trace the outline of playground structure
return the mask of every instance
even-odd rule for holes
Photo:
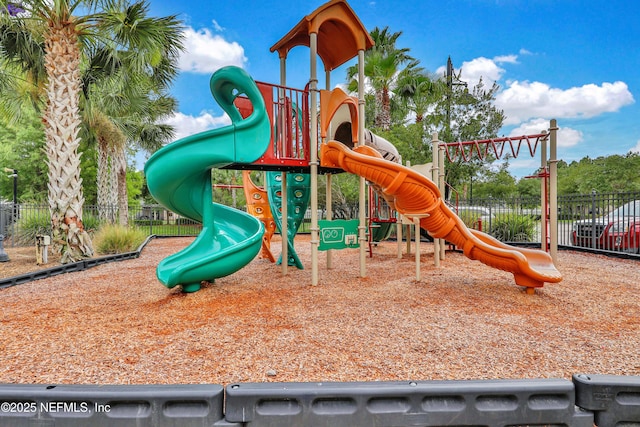
[[[282,383],[278,382],[214,384],[140,384],[136,385],[10,384],[0,385],[0,399],[5,405],[0,424],[16,426],[46,425],[145,426],[205,425],[210,426],[370,426],[374,425],[403,426],[501,426],[547,425],[615,427],[637,425],[640,421],[640,377],[575,374],[571,380],[550,378],[443,381],[413,380],[402,381]],[[212,78],[212,93],[232,119],[234,125],[185,138],[161,150],[149,162],[146,169],[155,195],[164,205],[182,215],[204,222],[202,234],[185,250],[161,262],[157,276],[169,286],[182,285],[185,291],[196,291],[198,278],[214,279],[241,268],[266,246],[265,240],[275,229],[275,219],[268,202],[268,188],[249,187],[248,198],[255,199],[247,214],[211,203],[211,167],[264,170],[281,174],[282,218],[289,219],[287,199],[291,191],[288,176],[307,172],[313,164],[305,159],[318,151],[301,145],[292,148],[301,148],[302,160],[285,154],[274,135],[274,122],[267,119],[270,106],[246,73],[232,68],[222,70]],[[503,264],[530,290],[545,280],[559,278],[543,251],[517,254],[462,226],[456,216],[443,204],[438,187],[443,170],[434,162],[434,181],[382,158],[379,152],[365,146],[360,134],[353,151],[342,141],[322,141],[321,159],[316,158],[316,172],[325,174],[349,169],[376,183],[377,193],[438,236],[458,241],[467,255]],[[243,118],[236,110],[239,92],[247,96],[254,111]],[[532,356],[514,345],[514,356],[533,360]],[[347,100],[349,110],[364,111],[361,103]],[[445,155],[446,145],[434,139],[440,159]],[[326,139],[345,139],[328,131]],[[282,222],[283,236],[290,225],[288,220]],[[330,115],[322,122],[332,127]],[[483,145],[496,147],[496,140]],[[311,214],[318,216],[312,202]],[[198,360],[187,360],[192,367]],[[584,347],[590,353],[595,347]],[[333,0],[329,5],[342,4]]]
[[[232,120],[232,125],[190,136],[166,146],[151,157],[145,166],[150,193],[161,203],[175,212],[203,223],[203,231],[188,248],[162,261],[158,267],[157,276],[169,288],[180,284],[187,293],[198,290],[202,281],[211,281],[239,270],[254,258],[260,250],[267,257],[272,220],[288,242],[282,245],[282,273],[286,274],[288,265],[302,266],[295,253],[293,239],[309,202],[311,214],[311,285],[318,285],[319,228],[318,217],[318,175],[325,175],[327,182],[327,219],[331,220],[331,174],[346,172],[360,175],[357,239],[360,255],[360,277],[366,277],[366,254],[371,232],[367,236],[366,181],[394,209],[425,229],[437,239],[446,239],[461,247],[467,256],[499,269],[513,272],[516,283],[531,292],[546,282],[555,283],[562,279],[551,258],[546,252],[520,249],[507,246],[485,234],[469,230],[456,215],[443,204],[439,187],[430,180],[400,165],[398,153],[393,146],[364,128],[364,86],[360,85],[357,98],[348,95],[338,88],[331,90],[331,72],[354,57],[358,57],[358,81],[364,82],[364,52],[373,46],[373,40],[345,0],[331,0],[305,17],[270,50],[279,54],[281,69],[280,85],[255,82],[242,70],[230,67],[219,70],[211,77],[211,93]],[[245,193],[260,203],[249,202],[251,215],[211,202],[210,168],[266,171],[265,190],[246,183]],[[310,76],[308,86],[302,90],[286,87],[287,54],[296,46],[308,46],[310,50]],[[318,89],[317,58],[322,60],[325,70],[326,90]],[[434,162],[434,182],[440,182],[443,161]],[[442,157],[441,144],[434,151],[434,159]],[[327,265],[330,269],[332,252],[327,251]],[[269,200],[270,217],[264,203],[264,196]]]

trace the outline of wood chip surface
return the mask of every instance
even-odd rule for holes
[[[281,267],[257,258],[233,275],[214,281],[192,295],[162,286],[155,277],[155,268],[160,260],[191,243],[191,238],[154,239],[137,259],[118,262],[0,290],[0,383],[77,384],[152,384],[209,383],[225,385],[235,382],[428,380],[522,378],[570,378],[575,373],[629,375],[640,375],[640,298],[639,261],[560,250],[558,266],[565,278],[558,284],[548,284],[530,296],[514,283],[512,274],[487,267],[456,252],[448,252],[440,268],[433,267],[433,245],[421,244],[421,281],[415,281],[415,255],[405,253],[397,259],[397,242],[384,242],[375,247],[372,259],[367,256],[367,277],[360,278],[357,248],[332,252],[333,268],[327,269],[326,252],[320,252],[320,285],[311,287],[310,236],[298,236],[295,246],[306,268],[302,271],[291,266],[283,277]],[[280,253],[281,243],[276,236],[272,245],[275,255]]]

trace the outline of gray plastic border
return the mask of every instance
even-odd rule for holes
[[[388,382],[340,383],[254,383],[229,385],[226,390],[226,420],[250,426],[426,426],[443,426],[447,425],[468,426],[558,425],[589,427],[593,426],[593,415],[576,409],[573,384],[568,380],[542,379],[538,380],[487,380],[465,381]]]
[[[81,271],[103,264],[138,258],[141,252],[151,239],[156,238],[156,235],[150,235],[145,240],[135,251],[87,259],[76,262],[66,264],[21,275],[11,277],[4,279],[0,279],[0,289],[26,283],[33,281],[67,273]]]
[[[582,374],[572,376],[576,389],[576,399],[578,405],[595,413],[595,423],[600,427],[629,426],[633,425],[640,426],[640,377],[615,376],[609,375],[587,375]]]
[[[48,426],[67,427],[88,426],[187,426],[248,427],[271,426],[355,427],[362,426],[426,427],[447,425],[500,427],[529,425],[538,426],[544,425],[588,427],[640,426],[640,376],[620,376],[575,374],[572,381],[560,379],[484,380],[317,383],[240,383],[228,385],[226,389],[219,385],[51,385],[28,385],[0,384],[0,426]]]
[[[134,426],[138,427],[177,426],[193,427],[210,426],[223,419],[224,391],[221,385],[138,385],[116,386],[66,385],[51,386],[37,385],[0,385],[0,426],[21,426],[104,427]]]

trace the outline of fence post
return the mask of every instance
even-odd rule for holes
[[[412,225],[407,223],[406,228],[406,240],[406,245],[407,255],[411,254],[411,235]],[[405,164],[407,168],[411,168],[411,163],[408,159]]]

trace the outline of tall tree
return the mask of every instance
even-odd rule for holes
[[[441,98],[446,95],[446,85],[444,81],[430,74],[421,68],[409,67],[399,73],[397,85],[394,92],[401,105],[398,109],[403,116],[402,124],[394,127],[413,127],[414,138],[404,142],[400,142],[402,146],[408,146],[411,150],[403,152],[403,159],[412,161],[413,165],[418,158],[420,163],[424,163],[432,158],[431,153],[432,149],[431,136],[428,132],[429,128],[429,117],[434,111]],[[406,125],[407,118],[415,123]]]
[[[18,176],[17,197],[19,202],[37,202],[41,203],[46,201],[44,196],[47,191],[46,181],[41,178],[47,173],[43,150],[44,146],[44,134],[42,124],[40,119],[33,110],[25,107],[24,111],[17,122],[10,122],[6,120],[0,120],[0,171],[5,167],[18,169]],[[0,173],[0,199],[11,200],[13,189],[10,179],[4,173]]]
[[[373,127],[388,131],[391,126],[391,115],[392,93],[396,86],[398,74],[407,68],[416,68],[418,63],[414,58],[410,56],[408,48],[396,48],[396,42],[403,32],[390,33],[388,26],[382,29],[375,27],[370,34],[375,44],[372,48],[365,52],[365,61],[364,72],[367,82],[371,87],[375,102],[375,107],[373,121]],[[348,89],[354,93],[358,85],[357,79],[358,75],[358,69],[356,65],[347,69]]]
[[[422,123],[430,112],[434,110],[437,103],[446,93],[447,87],[444,81],[432,75],[420,68],[406,68],[399,74],[397,87],[395,91],[398,96],[400,96],[408,111],[415,115],[415,123]]]
[[[122,225],[128,224],[127,166],[127,146],[132,145],[153,152],[173,138],[174,130],[171,126],[159,123],[159,120],[175,111],[177,103],[175,99],[165,93],[165,88],[147,75],[139,74],[133,83],[130,70],[123,68],[118,73],[91,86],[84,110],[86,137],[94,141],[98,149],[98,197],[99,213],[101,217],[111,222],[117,221]]]
[[[442,96],[436,104],[434,112],[429,118],[429,132],[438,132],[442,141],[449,142],[487,139],[496,137],[505,119],[504,112],[496,108],[494,104],[499,85],[495,83],[487,90],[481,78],[470,92],[467,87],[462,85],[448,85],[446,96]],[[489,155],[483,160],[472,154],[469,148],[466,154],[470,161],[464,161],[461,156],[446,164],[445,173],[445,179],[451,186],[456,187],[475,178],[481,169],[485,168],[495,159]]]
[[[0,43],[5,60],[29,72],[37,86],[43,80],[46,90],[46,105],[42,117],[45,128],[49,186],[48,195],[54,241],[63,254],[62,262],[68,262],[93,255],[90,237],[83,228],[82,211],[84,200],[80,175],[79,133],[81,124],[80,101],[83,86],[82,65],[89,67],[85,83],[116,71],[124,59],[143,68],[159,69],[153,76],[162,82],[173,78],[167,67],[158,65],[175,60],[181,47],[181,24],[175,17],[140,19],[148,13],[148,4],[143,1],[131,3],[125,0],[24,0],[18,4],[13,1],[1,0]],[[39,72],[43,67],[46,75]]]

